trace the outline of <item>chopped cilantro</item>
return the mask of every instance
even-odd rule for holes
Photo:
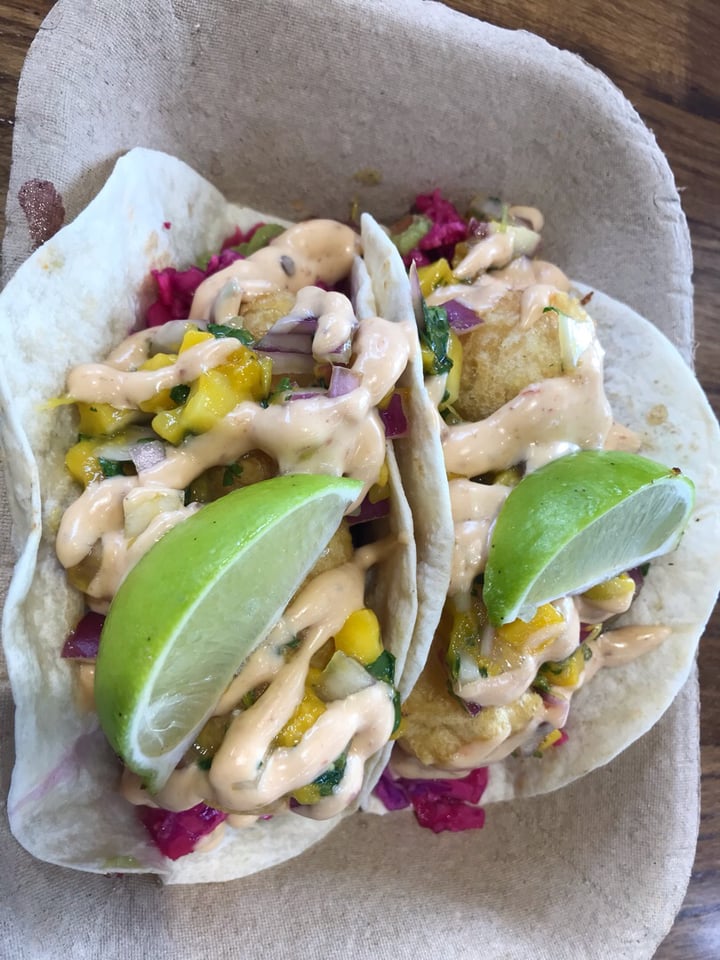
[[[386,649],[377,659],[365,667],[368,673],[375,678],[390,685],[394,684],[395,667],[396,657]],[[394,723],[392,732],[395,733],[399,726],[402,718],[401,711],[401,703],[399,693],[395,689],[393,698],[394,714]]]
[[[200,769],[205,770],[209,770],[212,764],[212,757],[209,756],[200,758],[197,762],[197,765]]]
[[[170,399],[177,405],[182,405],[188,398],[190,391],[190,387],[184,384],[180,384],[170,389]]]
[[[264,403],[265,407],[270,403],[275,403],[285,401],[285,396],[292,388],[292,383],[289,377],[283,376],[274,389],[269,394]]]
[[[592,657],[593,653],[591,649],[587,643],[583,643],[581,646],[583,657],[585,661],[589,661]]]
[[[241,327],[234,327],[226,325],[216,324],[208,324],[207,329],[214,337],[219,339],[226,338],[233,338],[239,341],[246,346],[250,346],[254,343],[254,339],[248,330]]]
[[[98,457],[98,462],[101,470],[105,478],[123,475],[123,467],[122,462],[108,459],[102,457]]]
[[[640,572],[643,577],[647,576],[651,565],[650,562],[646,562],[639,567]]]
[[[442,306],[428,307],[423,298],[422,302],[423,320],[423,328],[420,332],[421,343],[432,353],[433,358],[431,368],[425,372],[434,375],[447,373],[453,368],[453,362],[448,355],[450,332],[447,312]]]
[[[242,475],[243,469],[239,463],[233,463],[226,467],[223,473],[223,478],[222,482],[223,486],[232,486],[235,480]]]
[[[316,778],[313,783],[318,789],[319,797],[325,797],[331,795],[340,783],[344,775],[347,761],[347,752],[343,752],[333,763],[333,764]]]
[[[395,663],[395,656],[385,649],[382,654],[365,668],[370,675],[377,679],[390,684],[394,683]]]

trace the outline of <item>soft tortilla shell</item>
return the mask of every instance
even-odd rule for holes
[[[0,296],[0,320],[5,338],[0,377],[4,445],[15,543],[20,554],[3,614],[4,649],[16,706],[16,758],[7,810],[15,837],[37,858],[90,871],[158,872],[167,883],[218,881],[244,876],[293,857],[326,835],[340,819],[318,822],[298,817],[279,818],[239,832],[229,828],[214,851],[194,853],[173,864],[159,856],[128,804],[117,794],[118,765],[93,716],[73,705],[71,667],[58,656],[64,638],[82,610],[81,598],[69,587],[54,552],[54,538],[63,509],[77,493],[64,468],[64,454],[75,433],[69,409],[48,410],[46,400],[62,394],[70,365],[102,357],[133,328],[151,296],[150,269],[189,263],[218,246],[238,225],[244,229],[264,218],[255,210],[231,206],[213,186],[180,161],[155,151],[136,149],[120,159],[103,189],[77,219],[36,252],[18,271]],[[401,661],[408,649],[409,625],[414,618],[413,591],[405,590],[405,604],[385,602],[394,619],[384,624],[386,643]],[[410,583],[413,565],[411,517],[400,488],[394,488],[392,522],[406,545],[398,567],[393,565],[394,585],[403,577]],[[367,790],[382,769],[379,762],[369,764]],[[403,590],[396,585],[385,591],[390,598]]]
[[[677,350],[658,329],[627,306],[595,290],[588,309],[596,322],[605,351],[606,389],[616,419],[642,435],[642,454],[671,466],[679,466],[695,483],[698,492],[692,518],[677,550],[653,563],[640,595],[620,624],[651,623],[669,625],[673,633],[658,649],[622,667],[604,669],[574,698],[566,730],[570,739],[558,749],[550,749],[540,761],[535,757],[511,758],[493,765],[483,804],[554,791],[605,764],[649,730],[665,712],[689,676],[701,636],[716,599],[720,553],[720,517],[716,505],[720,491],[717,463],[720,459],[720,434],[716,420],[699,384]],[[447,528],[443,523],[439,540],[422,536],[422,518],[432,515],[441,497],[450,502],[441,447],[427,442],[423,425],[419,427],[407,451],[398,450],[405,488],[412,503],[417,531],[420,610],[419,621],[425,628],[415,632],[410,660],[424,664],[445,597],[445,589],[423,616],[422,570],[435,564],[437,583],[442,581]],[[401,316],[409,315],[409,284],[403,279],[403,295],[394,294]],[[429,400],[424,386],[416,407],[424,418]],[[399,258],[388,240],[387,256],[402,266]],[[590,288],[575,284],[582,297]]]

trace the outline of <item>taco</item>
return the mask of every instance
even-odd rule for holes
[[[561,787],[613,758],[656,723],[686,679],[717,592],[718,521],[715,509],[718,429],[704,395],[681,357],[652,325],[622,304],[569,280],[556,266],[536,258],[543,218],[537,209],[473,200],[467,218],[437,192],[419,198],[414,213],[385,232],[366,215],[362,233],[374,237],[396,285],[386,316],[402,319],[415,314],[423,346],[424,372],[415,365],[408,438],[396,450],[414,517],[424,517],[441,498],[452,516],[436,533],[435,547],[449,560],[437,576],[445,585],[428,618],[419,617],[411,655],[424,663],[422,675],[403,707],[403,721],[390,764],[377,789],[374,810],[414,807],[420,823],[437,831],[481,827],[485,816],[476,804],[546,792]],[[606,570],[574,596],[548,596],[509,623],[489,620],[491,553],[505,504],[515,487],[577,451],[587,464],[598,450],[630,451],[684,472],[697,486],[696,503],[679,547],[638,570]],[[429,546],[418,537],[419,582]],[[424,431],[433,417],[438,443],[427,444]],[[513,544],[518,565],[529,543]],[[422,423],[413,440],[418,409]]]
[[[15,539],[20,555],[3,613],[5,655],[16,704],[16,760],[7,809],[13,834],[32,854],[50,862],[91,871],[158,872],[166,882],[214,881],[246,875],[296,855],[322,837],[369,792],[384,766],[405,679],[405,662],[417,607],[412,520],[394,459],[392,436],[403,432],[404,417],[396,383],[413,348],[415,332],[379,318],[356,232],[334,221],[272,222],[255,211],[230,205],[212,186],[179,161],[153,151],[135,150],[120,159],[102,191],[79,217],[36,252],[9,283],[0,300],[5,346],[0,383],[4,409],[3,435]],[[93,710],[93,668],[105,615],[142,570],[152,545],[174,544],[173,536],[226,495],[237,498],[292,473],[354,477],[359,494],[328,545],[293,544],[293,556],[302,556],[282,620],[261,634],[218,705],[199,724],[177,758],[179,768],[149,790],[131,771],[123,773]],[[253,762],[267,766],[275,753],[283,763],[274,784],[247,781],[225,764],[238,728],[252,728],[257,716],[265,719]],[[332,758],[314,749],[307,731],[332,728]]]

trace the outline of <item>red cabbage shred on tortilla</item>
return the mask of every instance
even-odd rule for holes
[[[174,812],[163,809],[146,806],[137,807],[138,816],[161,853],[169,859],[176,860],[192,852],[202,838],[214,831],[219,824],[227,818],[227,814],[200,802],[195,806],[184,811]]]
[[[487,768],[483,767],[470,772],[467,776],[457,779],[427,780],[417,780],[393,776],[386,767],[373,792],[389,811],[402,809],[412,806],[418,823],[436,833],[448,831],[454,832],[483,828],[485,820],[485,812],[478,804],[487,785],[489,776]]]

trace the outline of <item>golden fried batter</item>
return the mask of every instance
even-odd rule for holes
[[[296,297],[288,291],[274,291],[253,297],[241,303],[239,314],[243,321],[243,325],[256,341],[264,336],[277,321],[287,315],[293,307]]]
[[[544,313],[526,328],[520,325],[522,291],[509,291],[486,316],[484,322],[461,337],[463,349],[463,362],[459,400],[453,405],[463,419],[474,422],[487,417],[529,385],[540,380],[562,375],[561,357],[557,313],[550,311]],[[587,317],[577,301],[565,294],[558,292],[552,296],[551,303],[562,311],[580,319]]]

